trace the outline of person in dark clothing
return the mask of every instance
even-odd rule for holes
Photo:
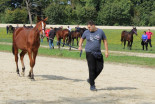
[[[153,35],[153,34],[150,30],[149,28],[147,32],[146,33],[146,34],[148,38],[147,42],[148,42],[151,48],[152,48],[151,39],[151,38]]]
[[[78,24],[76,28],[75,26],[75,31],[80,32],[80,28]]]
[[[90,86],[90,90],[93,91],[97,91],[95,84],[95,80],[101,72],[104,66],[104,62],[102,53],[101,52],[101,43],[102,39],[105,47],[105,55],[107,59],[108,55],[108,48],[107,39],[104,32],[102,32],[104,31],[95,27],[95,23],[93,21],[89,21],[87,25],[88,29],[88,30],[85,31],[82,36],[79,43],[79,48],[77,49],[82,50],[82,44],[85,38],[87,42],[86,43],[85,49],[86,53],[86,57],[89,70],[89,79],[87,81],[89,82]]]
[[[54,50],[54,46],[53,41],[55,36],[55,32],[51,26],[51,29],[49,33],[49,46],[51,50],[53,48]]]

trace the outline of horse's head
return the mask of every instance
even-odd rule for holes
[[[46,22],[48,18],[48,17],[44,19],[42,19],[38,17],[37,18],[37,27],[41,35],[42,34],[44,37],[45,33]]]
[[[136,27],[133,27],[132,32],[137,35],[137,31]]]

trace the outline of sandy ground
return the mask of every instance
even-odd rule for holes
[[[88,77],[88,70],[86,61],[69,59],[65,59],[48,57],[37,56],[36,64],[34,68],[35,81],[31,81],[27,76],[30,68],[29,65],[29,60],[27,54],[24,59],[26,68],[25,77],[18,77],[15,71],[16,70],[13,53],[8,53],[0,52],[0,104],[155,104],[155,69],[138,67],[137,66],[116,64],[106,63],[104,68],[102,72],[96,80],[96,86],[98,90],[97,92],[93,92],[89,90],[90,87],[86,80]],[[19,66],[21,71],[21,64],[19,60]]]

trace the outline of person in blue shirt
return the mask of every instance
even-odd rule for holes
[[[148,49],[148,36],[146,35],[146,31],[144,31],[144,34],[142,36],[142,42],[141,43],[144,51],[144,45],[146,48],[147,51]]]
[[[95,79],[98,77],[102,70],[104,66],[104,62],[103,57],[101,50],[101,42],[103,41],[105,48],[105,56],[107,59],[108,55],[108,45],[106,36],[102,29],[100,29],[96,27],[94,22],[93,21],[89,21],[87,24],[88,30],[85,31],[82,36],[79,43],[79,48],[77,49],[82,50],[82,44],[85,39],[86,41],[86,47],[85,45],[86,56],[89,72],[89,79],[88,77],[87,81],[90,85],[90,90],[93,91],[97,91],[95,84]]]

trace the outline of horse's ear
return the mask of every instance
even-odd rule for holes
[[[49,20],[48,19],[48,17],[43,20],[45,21]]]

